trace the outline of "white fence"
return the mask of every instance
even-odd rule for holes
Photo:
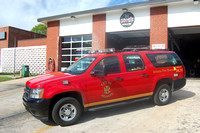
[[[14,68],[15,68],[15,72],[19,72],[21,69],[23,64],[24,65],[28,65],[30,73],[39,74],[44,74],[46,69],[46,46],[34,46],[32,47],[27,47],[9,48],[5,48],[1,49],[1,71],[3,72],[7,72],[11,73],[14,72]]]

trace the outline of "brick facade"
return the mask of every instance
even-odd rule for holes
[[[152,50],[152,44],[165,44],[166,48],[165,46],[166,50],[168,47],[168,8],[167,6],[163,6],[161,7],[154,7],[150,9],[150,47]]]
[[[47,44],[46,42],[47,46],[47,65],[46,65],[48,69],[48,65],[49,59],[50,57],[54,59],[55,63],[55,71],[58,71],[60,66],[59,65],[60,60],[59,59],[60,54],[59,51],[60,46],[59,43],[59,23],[61,22],[57,21],[52,21],[54,22],[48,22],[47,25],[47,42],[46,40]]]
[[[0,40],[0,49],[3,48],[8,48],[8,46],[9,40],[8,42],[9,38],[9,27],[2,27],[4,28],[0,28],[0,32],[6,32],[6,39],[4,40]]]
[[[46,40],[47,42],[46,38],[37,38],[39,39],[35,39],[23,40],[19,40],[18,43],[18,47],[22,47],[35,46],[41,46],[46,45]]]
[[[49,68],[49,60],[50,56],[55,62],[55,65],[53,71],[58,71],[60,70],[61,54],[61,44],[60,46],[61,41],[59,35],[60,21],[51,21],[47,23],[47,38],[41,38],[43,39],[40,38],[45,36],[14,28],[12,27],[8,27],[0,28],[0,32],[3,31],[7,32],[7,35],[6,40],[0,40],[0,48],[5,47],[3,48],[13,47],[14,45],[14,39],[15,37],[17,42],[18,40],[18,47],[35,46],[47,45],[47,50],[46,63],[47,71]],[[150,10],[150,48],[152,48],[152,44],[166,44],[166,48],[168,48],[168,8],[167,6],[163,6],[161,7],[152,7]],[[92,42],[92,49],[94,50],[107,48],[106,24],[106,14],[100,14],[98,15],[93,15],[93,21]],[[37,38],[39,39],[23,40],[25,39],[29,39],[31,38]]]
[[[0,28],[0,32],[6,32],[6,40],[0,40],[0,49],[3,48],[7,48],[14,47],[14,45],[16,42],[16,47],[18,46],[17,41],[20,40],[29,39],[38,38],[42,38],[47,36],[40,34],[39,34],[24,30],[12,27],[8,26],[10,27],[6,27]],[[16,41],[15,43],[14,41],[16,37]]]
[[[106,31],[106,14],[101,14],[99,15],[93,15],[93,26],[92,41],[92,49],[94,50],[103,49],[107,48],[107,44]]]

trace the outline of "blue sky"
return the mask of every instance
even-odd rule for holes
[[[143,1],[148,1],[146,0],[98,0],[100,1],[94,0],[0,0],[0,27],[12,26],[15,27],[27,30],[31,30],[31,28],[38,24],[37,19],[43,17],[62,14],[67,13],[79,11],[92,9],[105,7],[123,4],[125,4]]]

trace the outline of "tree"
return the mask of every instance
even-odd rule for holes
[[[33,32],[46,35],[47,33],[47,28],[46,24],[37,24],[39,25],[35,25],[31,30],[31,32]]]

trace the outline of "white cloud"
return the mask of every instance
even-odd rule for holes
[[[11,26],[27,30],[29,30],[37,24],[38,24],[37,19],[38,18],[44,17],[61,14],[78,11],[82,10],[86,10],[96,8],[105,7],[110,4],[111,0],[103,0],[96,2],[98,1],[90,0],[41,0],[0,0],[0,27]]]

